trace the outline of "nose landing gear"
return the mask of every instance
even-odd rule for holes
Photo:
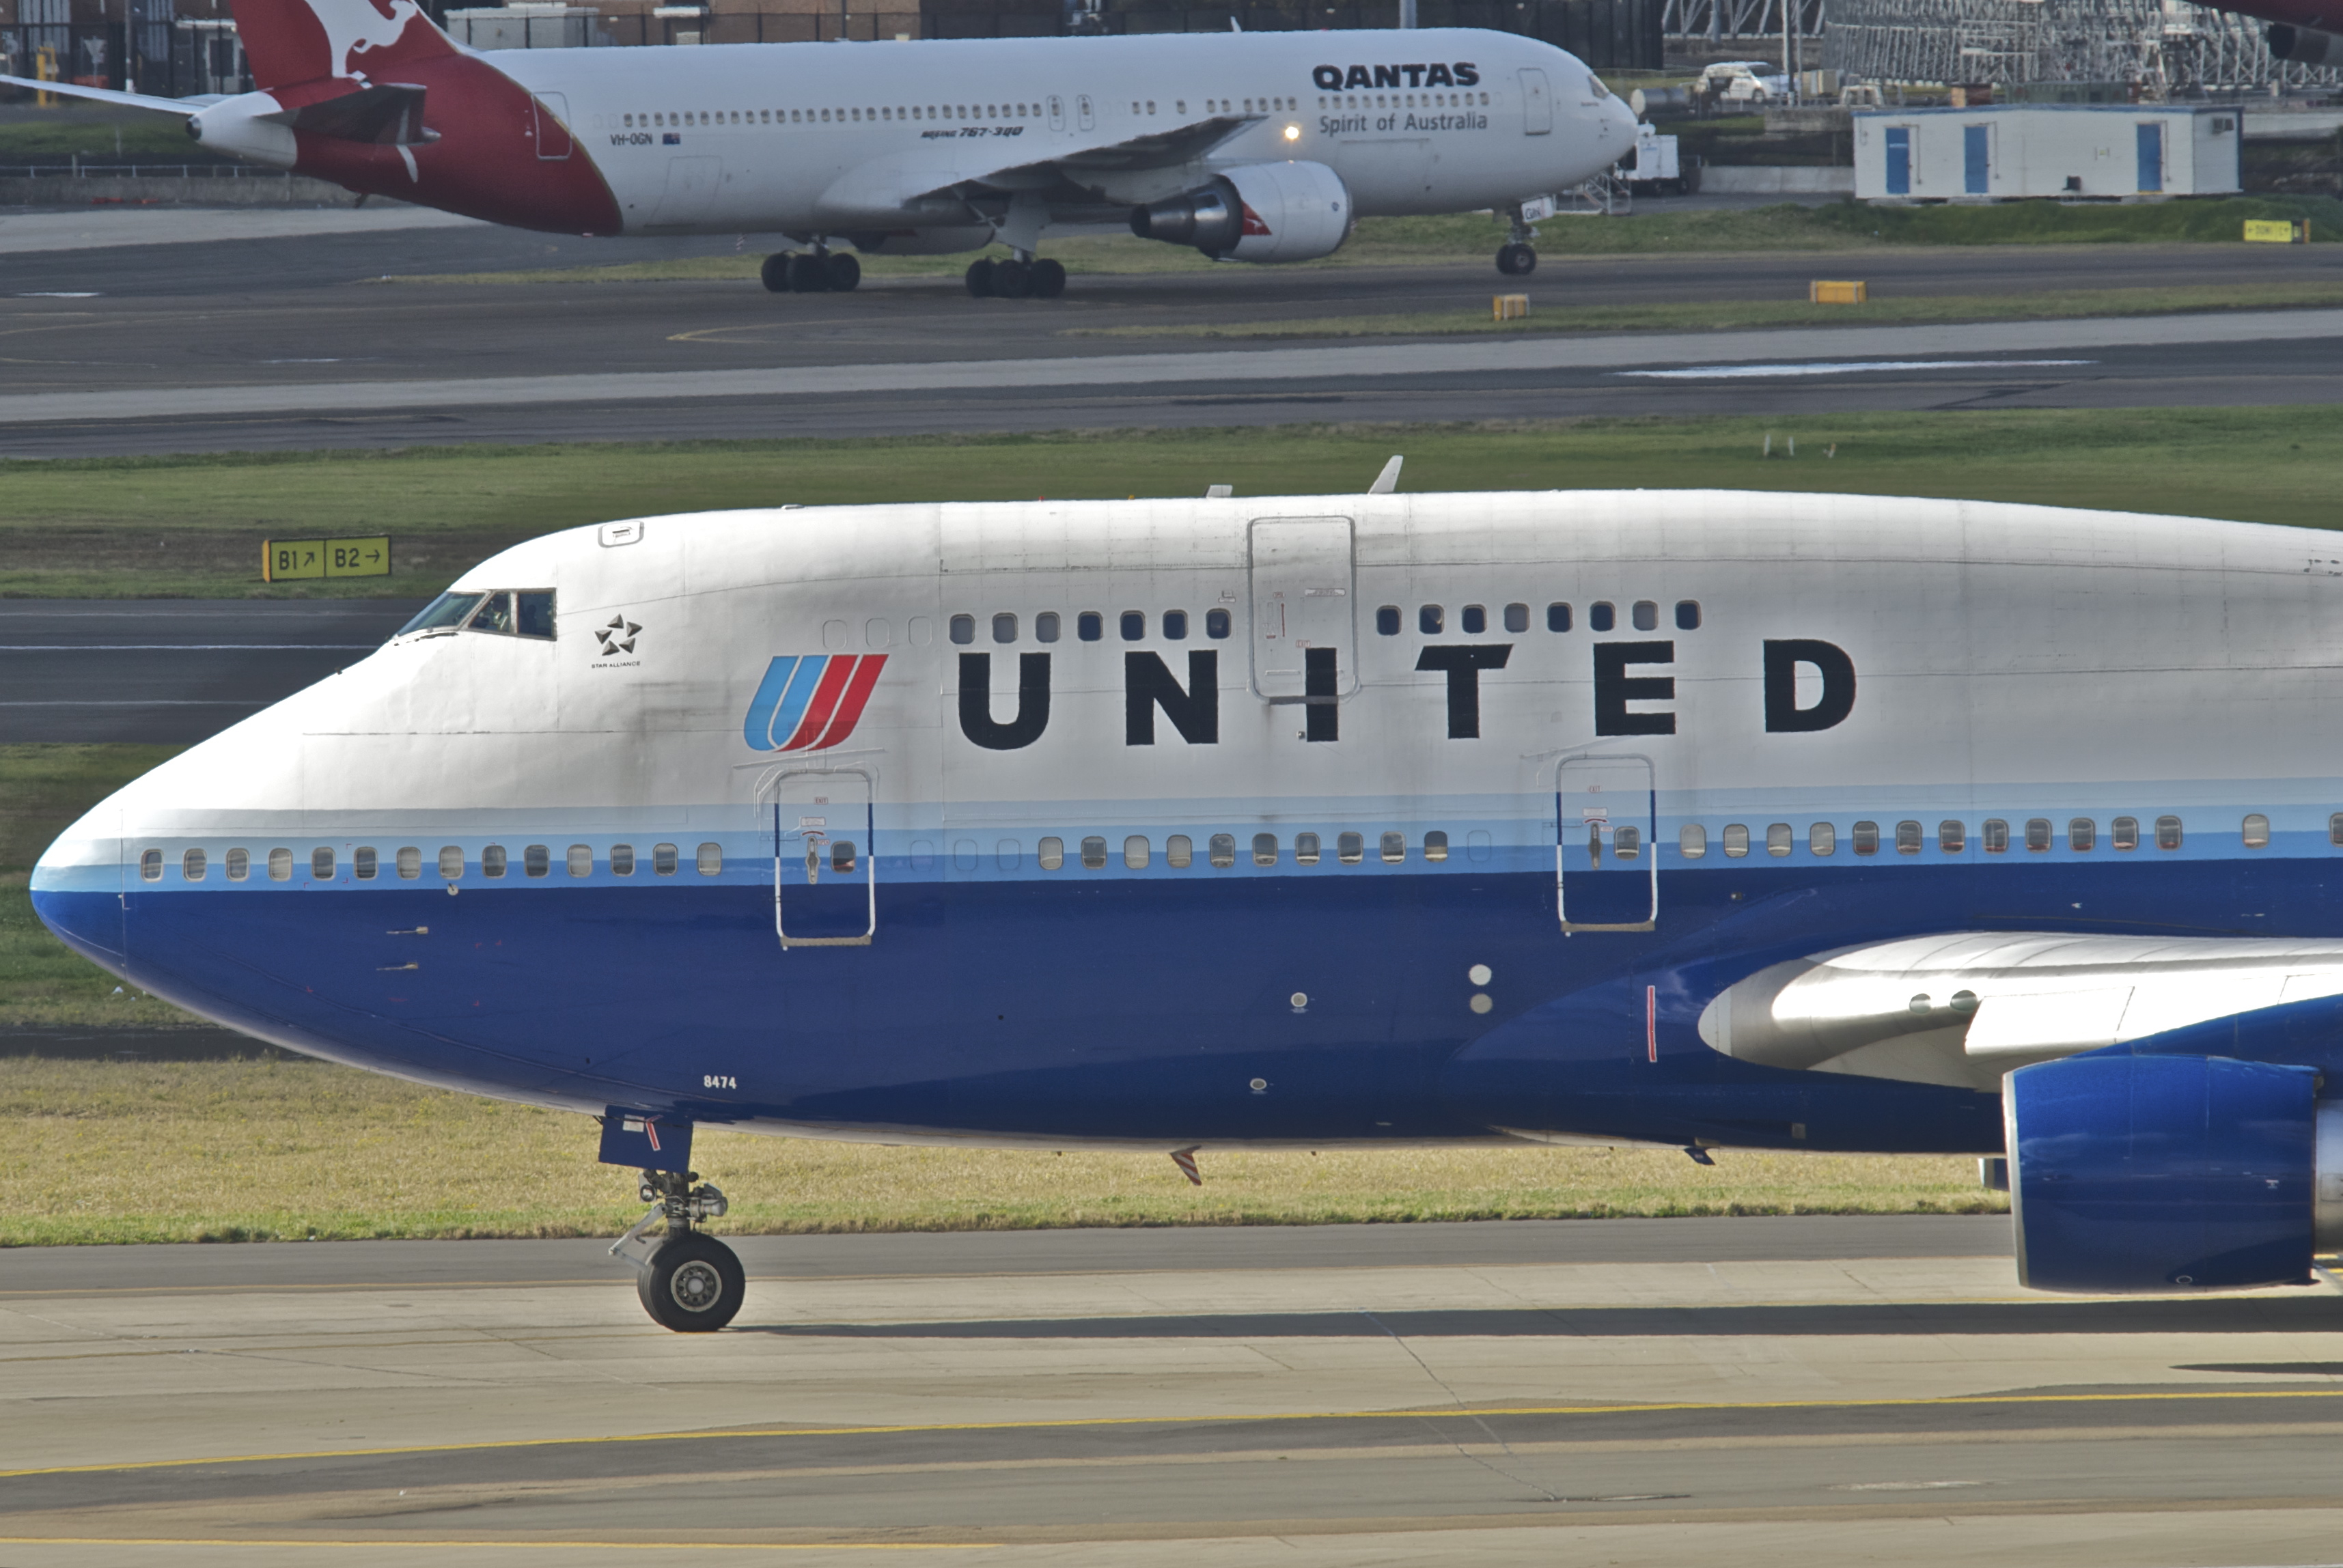
[[[653,1321],[678,1332],[709,1332],[722,1329],[738,1314],[745,1297],[745,1272],[733,1251],[719,1241],[693,1229],[694,1223],[725,1214],[728,1201],[713,1184],[695,1184],[698,1174],[644,1171],[639,1196],[654,1206],[609,1250],[637,1268],[639,1298]],[[656,1221],[666,1221],[665,1237],[654,1245],[644,1235]]]
[[[856,256],[819,248],[811,252],[780,253],[767,257],[759,272],[764,287],[772,292],[846,292],[853,290],[860,280],[860,267]]]

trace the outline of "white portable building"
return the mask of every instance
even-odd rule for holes
[[[1969,201],[2031,197],[2074,199],[2236,194],[2239,189],[2240,116],[2236,108],[2120,105],[2007,105],[1972,109],[1865,110],[1855,114],[1855,195],[1866,201]]]

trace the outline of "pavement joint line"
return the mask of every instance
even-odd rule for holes
[[[0,1536],[0,1545],[136,1547],[268,1547],[314,1549],[459,1549],[651,1552],[916,1551],[993,1550],[1002,1543],[687,1543],[635,1541],[424,1540],[393,1537],[373,1540],[231,1537],[214,1538],[134,1537]]]
[[[819,1427],[718,1429],[576,1437],[544,1438],[215,1456],[0,1470],[0,1481],[63,1474],[118,1473],[194,1467],[534,1449],[737,1440],[1081,1430],[1141,1426],[1180,1427],[1337,1421],[1429,1421],[1479,1417],[1594,1416],[1789,1411],[1830,1411],[2343,1399],[2343,1388],[2303,1390],[2183,1390],[2118,1393],[1960,1395],[1861,1400],[1691,1402],[1628,1404],[1491,1407],[1111,1417]]]

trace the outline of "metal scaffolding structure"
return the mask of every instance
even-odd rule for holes
[[[1770,38],[1777,48],[1783,34],[1784,7],[1793,0],[1664,0],[1662,32],[1670,41],[1677,43],[1745,41],[1758,46]],[[1794,15],[1804,39],[1821,39],[1826,19],[1829,0],[1797,0]]]

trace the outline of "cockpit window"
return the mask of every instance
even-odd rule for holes
[[[555,594],[549,590],[519,592],[516,595],[518,631],[519,636],[549,639],[555,637],[554,610]]]
[[[512,606],[512,596],[504,590],[488,596],[465,628],[473,631],[509,635],[515,628]]]
[[[447,592],[436,598],[395,635],[401,636],[428,630],[451,628],[460,625],[479,603],[483,596],[477,593]]]

